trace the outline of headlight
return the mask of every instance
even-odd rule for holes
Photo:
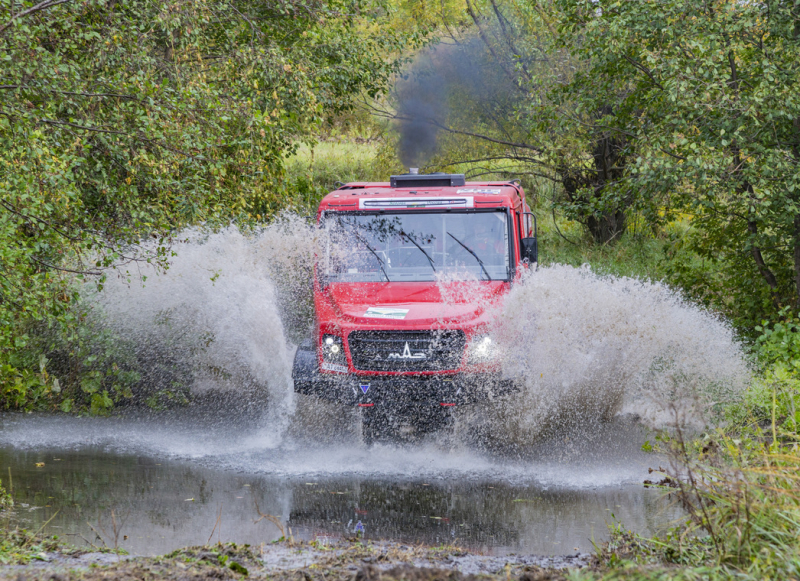
[[[479,335],[472,338],[468,348],[468,364],[475,364],[486,363],[496,359],[498,355],[498,347],[489,335]]]
[[[343,347],[342,338],[334,335],[323,335],[322,339],[321,348],[323,361],[322,366],[323,370],[343,372],[348,372],[347,362]]]

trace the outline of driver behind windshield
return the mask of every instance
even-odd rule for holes
[[[502,261],[505,256],[504,221],[498,220],[498,216],[491,214],[476,216],[474,232],[471,237],[472,248],[484,262],[495,263]]]

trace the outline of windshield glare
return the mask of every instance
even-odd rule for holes
[[[451,212],[444,213],[385,213],[377,215],[365,215],[342,213],[330,213],[325,216],[326,249],[322,271],[329,282],[397,282],[447,280],[508,280],[510,271],[509,237],[506,212]]]

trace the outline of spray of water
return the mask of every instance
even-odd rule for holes
[[[579,432],[621,413],[633,414],[651,425],[664,426],[676,420],[695,424],[707,420],[708,405],[741,390],[750,375],[732,331],[722,320],[685,301],[662,284],[593,274],[589,269],[558,265],[529,272],[510,292],[497,310],[494,334],[502,347],[504,374],[515,379],[521,390],[488,405],[465,410],[460,420],[461,432],[488,444],[525,450],[552,430]],[[143,285],[114,279],[95,299],[115,329],[137,338],[142,347],[165,344],[159,335],[181,329],[183,335],[195,338],[195,346],[178,355],[190,361],[195,392],[234,391],[265,412],[259,445],[277,446],[289,424],[306,423],[319,427],[333,420],[331,406],[304,404],[296,413],[291,378],[293,347],[308,332],[312,318],[310,294],[316,232],[301,219],[287,215],[258,232],[246,235],[233,228],[209,235],[196,231],[186,233],[168,272],[157,275],[153,272]],[[444,301],[466,302],[474,288],[471,283],[438,281]]]
[[[662,284],[623,277],[599,276],[588,269],[556,265],[529,272],[509,293],[498,312],[495,334],[502,347],[504,373],[517,381],[520,391],[489,406],[483,413],[470,415],[465,422],[472,433],[480,432],[485,443],[525,450],[545,433],[576,433],[596,431],[598,424],[624,412],[653,427],[699,427],[713,418],[714,404],[736,396],[750,380],[749,370],[731,327],[717,317],[688,302]]]
[[[108,325],[127,338],[142,352],[140,360],[156,360],[160,354],[147,351],[173,349],[173,354],[191,374],[191,390],[196,394],[234,391],[240,405],[243,401],[265,413],[259,445],[273,446],[278,444],[294,410],[291,370],[293,347],[286,339],[287,324],[291,332],[308,309],[310,290],[308,286],[312,253],[308,226],[298,217],[287,215],[257,234],[246,235],[232,228],[214,234],[195,230],[184,232],[175,248],[176,255],[167,271],[143,270],[146,280],[129,282],[126,276],[112,277],[103,291],[91,297]]]

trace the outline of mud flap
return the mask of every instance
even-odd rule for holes
[[[319,372],[316,352],[310,339],[306,339],[301,342],[296,351],[293,364],[292,375],[295,391],[312,395],[314,390],[314,384],[318,378]]]

